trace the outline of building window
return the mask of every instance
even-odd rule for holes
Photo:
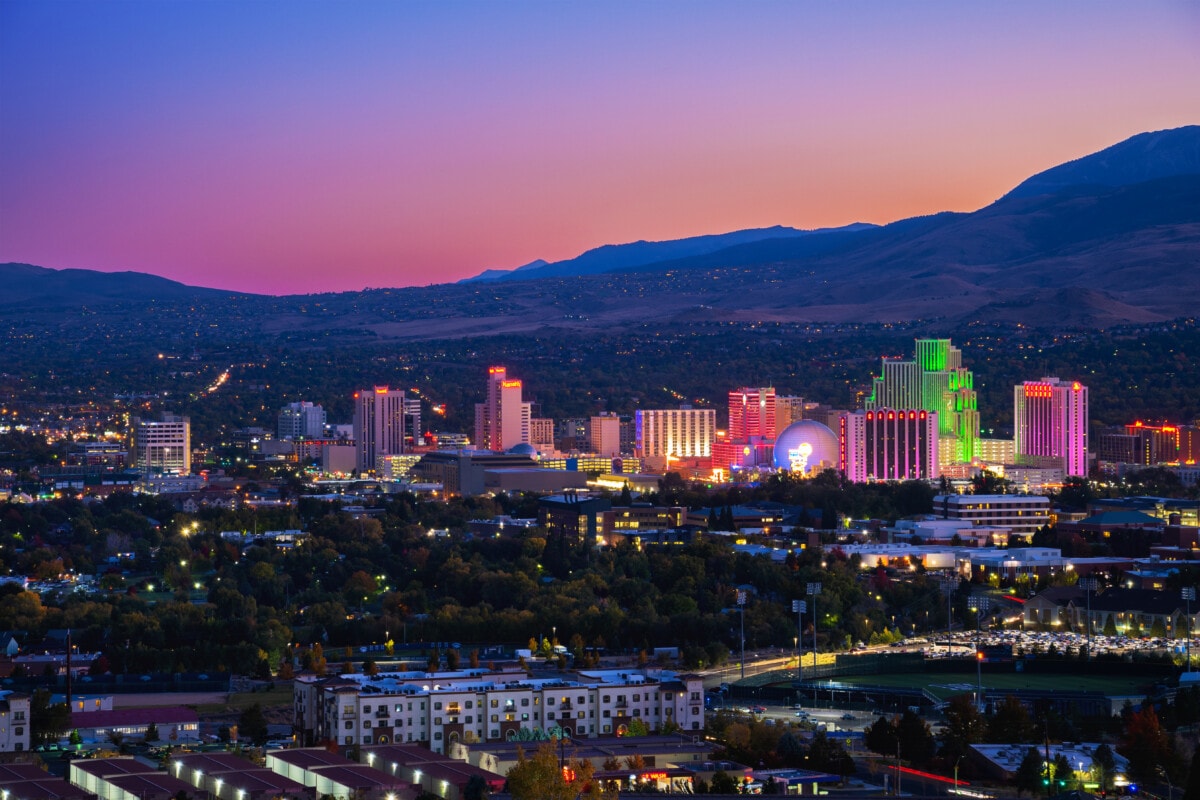
[[[349,730],[349,729],[353,729],[353,724],[351,721],[347,721],[344,723],[344,727]]]
[[[372,740],[370,735],[368,735],[363,737],[363,744],[369,744],[373,741]]]
[[[524,707],[528,707],[529,705],[529,698],[522,698],[521,702],[521,706]]]
[[[435,710],[441,710],[442,708],[442,704],[439,700],[433,704],[434,711]]]
[[[442,738],[442,733],[439,731],[434,733],[434,740],[440,741]]]
[[[365,705],[363,708],[364,713],[368,713],[372,711],[372,706],[370,705]]]
[[[371,720],[364,720],[363,725],[364,728],[371,728],[372,724]]]
[[[494,708],[498,707],[498,699],[491,699],[490,702],[490,707]]]

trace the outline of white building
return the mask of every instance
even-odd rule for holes
[[[475,446],[482,450],[503,451],[522,443],[529,444],[531,439],[531,404],[522,399],[522,380],[508,378],[505,367],[494,366],[489,368],[486,401],[475,405]]]
[[[324,430],[327,419],[326,413],[321,405],[315,405],[310,402],[299,402],[286,405],[280,412],[278,418],[278,439],[321,439],[324,435]]]
[[[144,472],[175,475],[188,475],[191,470],[190,419],[165,412],[160,420],[133,418],[132,423],[132,435],[131,450],[134,464]]]
[[[637,453],[651,469],[665,468],[671,459],[682,458],[711,458],[716,434],[716,413],[714,409],[685,408],[669,410],[638,410],[635,414]]]
[[[420,743],[441,754],[454,742],[505,741],[524,731],[560,729],[572,738],[592,738],[624,733],[632,721],[638,719],[652,731],[671,721],[683,731],[700,731],[704,723],[703,688],[701,676],[658,672],[606,670],[582,671],[554,678],[529,678],[524,671],[499,671],[472,670],[447,673],[399,673],[371,677],[355,674],[326,679],[303,675],[294,682],[294,716],[299,740],[307,744],[335,742],[339,745]]]
[[[1014,535],[1028,537],[1049,522],[1050,501],[1048,497],[1036,495],[963,495],[951,494],[934,496],[933,513],[940,518],[969,521],[971,525],[1008,528]]]
[[[589,449],[591,453],[602,456],[615,457],[621,454],[621,430],[620,421],[616,414],[610,413],[591,417],[589,425]]]
[[[21,752],[30,750],[30,696],[11,691],[0,690],[0,752]]]

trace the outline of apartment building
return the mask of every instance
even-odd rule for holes
[[[498,671],[470,670],[444,673],[394,673],[372,677],[357,674],[328,678],[301,676],[294,683],[295,728],[300,741],[308,745],[329,742],[345,745],[417,743],[442,754],[455,742],[506,741],[523,735],[520,731],[557,731],[576,739],[623,734],[635,719],[654,731],[669,722],[688,732],[703,728],[703,688],[701,676],[655,671],[590,670],[549,677],[530,677],[523,671]]]

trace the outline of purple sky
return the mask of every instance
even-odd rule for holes
[[[982,207],[1036,171],[1108,146],[1136,133],[1200,122],[1200,9],[1195,2],[683,2],[273,2],[77,2],[0,0],[0,259],[51,267],[146,271],[196,285],[281,294],[448,282],[492,268],[567,258],[600,244],[665,239],[778,224],[809,228]]]

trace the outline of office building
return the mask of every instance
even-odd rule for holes
[[[782,395],[775,395],[775,426],[777,431],[781,431],[794,422],[799,421],[805,418],[805,402],[803,397]]]
[[[1049,522],[1050,502],[1049,497],[1034,495],[962,495],[952,494],[934,496],[933,513],[940,518],[967,521],[976,526],[1009,528],[1013,535],[1028,537]]]
[[[475,445],[478,449],[502,452],[522,443],[529,444],[531,430],[531,404],[522,400],[522,380],[508,378],[505,367],[489,367],[486,401],[475,405]]]
[[[886,359],[882,361],[881,374],[874,379],[872,392],[865,403],[865,410],[892,409],[914,409],[937,413],[939,428],[939,463],[943,465],[972,463],[975,459],[980,424],[972,372],[963,366],[961,352],[946,339],[917,339],[914,360]]]
[[[372,389],[365,389],[355,392],[353,425],[357,451],[357,468],[363,473],[376,471],[379,458],[406,453],[406,437],[412,439],[411,431],[406,430],[406,400],[404,390],[391,389],[387,386],[377,386]]]
[[[540,453],[549,453],[555,450],[554,420],[549,418],[531,418],[530,423],[530,443]]]
[[[191,470],[190,418],[164,412],[159,420],[133,418],[131,449],[135,465],[145,474],[188,475]]]
[[[326,413],[321,405],[316,405],[310,402],[298,402],[289,404],[280,410],[278,417],[278,438],[282,440],[309,439],[323,439],[326,420]]]
[[[932,480],[940,475],[938,456],[938,425],[936,412],[914,409],[880,409],[843,415],[839,423],[839,468],[849,480],[857,482],[888,480]]]
[[[1038,381],[1027,381],[1014,387],[1014,446],[1017,464],[1060,467],[1068,475],[1086,476],[1088,472],[1088,389],[1079,382],[1062,381],[1055,377],[1046,377]]]
[[[680,459],[711,458],[716,432],[716,417],[714,409],[696,409],[685,407],[671,410],[638,410],[635,415],[637,452],[649,469],[665,469],[671,460]]]
[[[621,434],[620,421],[616,414],[610,413],[591,417],[589,425],[589,452],[598,455],[612,457],[619,456],[621,452]]]

